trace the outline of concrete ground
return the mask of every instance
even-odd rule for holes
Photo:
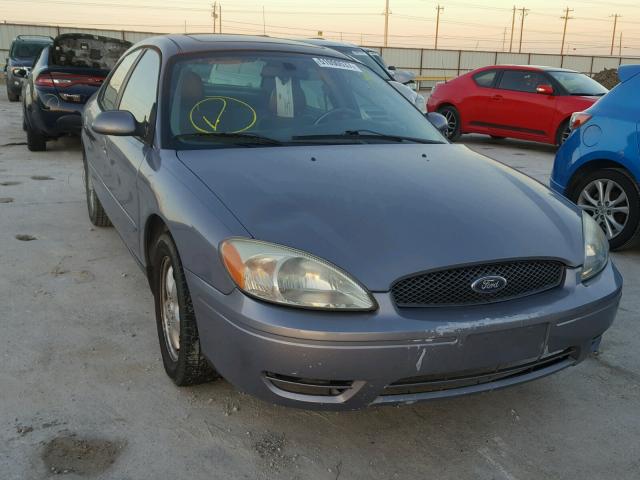
[[[20,104],[10,104],[4,98],[0,103],[0,306],[0,480],[42,479],[59,477],[130,480],[159,479],[506,479],[640,479],[640,284],[640,254],[636,251],[613,255],[625,278],[625,291],[618,319],[603,341],[601,354],[554,376],[510,389],[463,398],[397,407],[382,407],[347,413],[319,413],[272,406],[242,394],[223,381],[194,388],[176,388],[165,375],[160,358],[151,296],[144,278],[113,229],[92,229],[86,214],[79,143],[72,138],[50,143],[47,153],[28,153],[21,127]],[[555,151],[549,147],[512,141],[493,142],[480,136],[462,139],[473,149],[546,181]]]

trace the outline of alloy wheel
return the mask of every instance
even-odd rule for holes
[[[610,240],[618,236],[624,229],[629,219],[630,204],[627,195],[620,185],[614,181],[609,179],[598,179],[589,183],[580,194],[577,202],[578,206],[590,214],[603,229],[608,239]]]
[[[178,361],[180,346],[180,309],[178,299],[177,287],[174,275],[174,269],[170,258],[167,256],[162,260],[160,281],[161,279],[160,292],[161,315],[164,337],[169,355],[174,362]]]
[[[450,109],[445,109],[442,113],[445,117],[447,121],[447,127],[446,134],[447,138],[451,138],[454,134],[457,128],[457,119],[454,111]]]

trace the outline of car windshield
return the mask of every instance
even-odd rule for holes
[[[388,71],[381,67],[367,51],[356,47],[329,47],[351,57],[368,66],[372,70],[386,80],[393,80]]]
[[[549,74],[565,88],[570,95],[599,96],[605,95],[608,91],[606,88],[596,81],[581,73],[574,72],[554,71],[550,71]]]
[[[178,58],[172,68],[165,136],[175,149],[223,147],[316,144],[371,143],[409,142],[414,143],[445,143],[444,138],[419,111],[389,84],[362,64],[329,56],[270,52],[259,53],[251,52],[216,53]]]
[[[15,42],[10,55],[14,58],[27,59],[34,59],[38,56],[40,52],[47,44],[40,42],[35,42],[31,43],[22,41],[20,42]]]

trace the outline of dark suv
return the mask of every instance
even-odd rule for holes
[[[120,57],[132,44],[124,40],[79,33],[70,33],[57,36],[52,45],[43,49],[25,83],[23,94],[24,127],[27,133],[27,144],[30,151],[46,151],[46,141],[68,134],[79,134],[81,125],[81,114],[85,103],[98,89]]]
[[[53,40],[51,37],[35,35],[20,35],[15,38],[10,47],[8,56],[5,67],[7,95],[10,102],[17,102],[21,93],[23,82],[43,48],[52,44]]]

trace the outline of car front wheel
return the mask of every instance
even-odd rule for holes
[[[152,253],[153,275],[152,282],[155,304],[157,327],[161,352],[166,373],[179,386],[194,385],[214,379],[217,375],[213,368],[204,357],[201,351],[198,330],[192,302],[179,256],[175,245],[169,233],[165,231],[156,240]]]
[[[567,120],[561,124],[558,129],[556,135],[556,145],[560,146],[567,140],[571,133],[571,131],[568,120]]]
[[[461,134],[461,130],[460,115],[458,111],[455,107],[449,105],[439,108],[437,113],[440,113],[446,118],[447,122],[447,128],[445,132],[445,136],[451,141],[455,141],[459,138]]]
[[[581,208],[591,215],[602,228],[608,238],[612,251],[638,245],[640,238],[640,194],[636,182],[626,172],[616,169],[603,169],[591,173],[581,179],[572,191],[572,200]]]

